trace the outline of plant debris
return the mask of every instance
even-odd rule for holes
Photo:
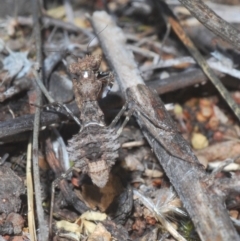
[[[13,0],[2,4],[0,11],[0,219],[0,240],[84,240],[93,241],[134,240],[138,241],[155,240],[239,240],[239,208],[240,134],[239,43],[237,39],[240,20],[236,13],[240,1],[226,0],[208,2],[196,1],[138,1],[125,0],[96,1],[91,3],[87,1],[43,1],[39,6],[35,0],[31,9],[30,0]]]

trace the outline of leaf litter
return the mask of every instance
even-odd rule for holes
[[[125,128],[120,138],[121,145],[133,142],[132,146],[119,149],[119,159],[112,171],[110,181],[104,189],[98,189],[91,181],[88,176],[75,173],[67,178],[74,196],[80,199],[88,209],[93,210],[81,213],[67,204],[60,191],[56,192],[57,199],[54,217],[54,229],[57,240],[63,237],[67,240],[101,240],[96,237],[102,236],[106,240],[142,240],[149,235],[158,239],[166,236],[173,240],[199,240],[181,202],[177,197],[156,158],[145,140],[135,147],[136,142],[144,140],[136,122],[132,119]],[[192,146],[199,160],[203,162],[209,173],[218,168],[225,159],[233,159],[234,163],[227,165],[216,179],[216,184],[232,172],[239,177],[239,128],[238,123],[224,102],[208,83],[202,81],[197,86],[192,85],[176,91],[168,91],[161,96],[166,103],[172,103],[174,107],[170,112],[176,123],[179,130]],[[170,36],[164,44],[155,34],[153,22],[144,20],[139,16],[148,16],[151,6],[146,3],[134,4],[130,1],[111,1],[107,4],[128,37],[129,48],[134,52],[136,60],[147,84],[151,81],[164,81],[164,76],[169,78],[196,69],[195,63],[191,57],[187,56],[185,50],[178,47],[178,42]],[[34,108],[29,106],[34,103],[36,86],[32,69],[35,63],[35,53],[31,45],[31,32],[33,27],[29,21],[32,16],[25,16],[22,20],[11,26],[11,32],[9,32],[9,19],[4,18],[0,20],[6,24],[0,31],[1,45],[1,60],[2,64],[0,93],[1,99],[1,122],[9,121],[10,125],[17,126],[9,113],[10,108],[16,118],[29,114],[34,113]],[[2,228],[10,223],[13,231],[9,228],[1,234],[4,240],[9,240],[8,235],[28,235],[28,223],[22,212],[26,204],[22,196],[27,195],[23,184],[26,179],[25,172],[25,155],[29,136],[21,130],[17,136],[10,135],[10,139],[1,139],[1,157],[8,153],[10,157],[1,165],[1,196],[2,206],[0,205]],[[67,42],[76,48],[71,53],[81,58],[85,56],[87,50],[77,46],[87,46],[90,40],[86,34],[91,34],[90,26],[80,9],[81,6],[91,13],[91,7],[86,3],[75,3],[73,10],[76,14],[75,23],[66,27],[65,23],[63,6],[54,6],[49,14],[54,18],[58,18],[57,22],[52,22],[48,25],[44,23],[44,42],[51,41],[54,46],[62,46],[63,39],[67,37]],[[66,150],[64,145],[56,145],[53,139],[49,138],[53,148],[46,149],[45,140],[56,133],[55,128],[59,131],[63,142],[67,143],[73,135],[77,133],[78,127],[68,119],[60,123],[50,123],[40,136],[41,146],[38,155],[46,169],[41,168],[41,179],[44,199],[45,215],[48,216],[50,203],[49,187],[57,174],[48,167],[47,161],[54,162],[51,158],[62,159]],[[210,48],[211,52],[205,51],[206,60],[213,54],[215,60],[209,60],[216,70],[222,72],[222,79],[227,78],[232,75],[231,80],[226,85],[236,103],[240,104],[239,97],[238,85],[239,72],[235,58],[238,53],[234,49],[226,50],[220,45],[219,49],[204,41],[204,47]],[[46,82],[51,86],[50,92],[58,102],[65,102],[73,99],[73,92],[63,85],[59,86],[53,78],[71,81],[69,76],[66,72],[66,62],[63,56],[63,60],[56,60]],[[108,123],[113,119],[123,102],[116,98],[119,92],[110,91],[109,95],[100,101],[100,105],[104,111]],[[133,194],[134,200],[129,204],[131,197],[120,193],[129,192],[128,185],[134,187]],[[239,220],[238,205],[229,213],[234,219]],[[17,50],[16,40],[22,37],[27,42]],[[69,210],[67,218],[56,213],[60,210]],[[92,53],[101,51],[97,45],[90,48]],[[103,60],[101,69],[109,70],[107,62]],[[125,212],[123,220],[119,221],[116,215]],[[99,1],[94,8],[99,9],[105,8]],[[124,238],[120,239],[120,234],[116,230],[124,230]],[[81,33],[80,28],[85,28],[85,33]],[[46,60],[51,56],[46,52]],[[74,26],[79,26],[78,30],[74,30]],[[192,31],[190,35],[196,38]],[[188,233],[194,233],[193,238]],[[204,40],[199,38],[198,43]],[[15,216],[17,221],[12,221]],[[232,200],[237,198],[233,195]],[[21,85],[25,87],[16,88]]]

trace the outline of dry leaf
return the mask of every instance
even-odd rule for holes
[[[104,213],[96,212],[92,211],[88,211],[84,213],[74,222],[76,223],[71,223],[67,221],[63,220],[56,223],[56,225],[57,229],[61,229],[69,233],[65,235],[75,236],[74,237],[76,236],[80,238],[81,234],[83,234],[87,235],[92,233],[95,229],[97,225],[93,222],[90,221],[102,221],[106,219],[107,217],[108,216]]]
[[[60,19],[64,18],[66,13],[65,14],[65,10],[64,6],[58,6],[60,7],[53,8],[48,10],[47,13],[48,15],[54,18],[56,18]]]
[[[89,25],[87,21],[86,22],[86,18],[82,18],[79,17],[75,18],[74,19],[74,24],[79,27],[81,28],[85,28],[84,29],[88,27],[89,27]]]
[[[235,219],[238,219],[239,212],[236,210],[230,210],[229,213],[230,216]]]
[[[86,220],[82,220],[82,225],[84,228],[84,233],[87,235],[92,234],[95,229],[97,225],[94,223]]]
[[[142,171],[144,170],[144,166],[143,165],[140,161],[138,157],[137,157],[134,152],[133,154],[128,154],[125,158],[125,165],[126,169],[128,169],[130,171]]]
[[[99,223],[96,227],[93,233],[89,236],[88,241],[111,241],[112,239],[111,240],[111,235],[101,223]]]
[[[105,213],[103,213],[92,211],[87,211],[81,215],[80,218],[74,223],[80,223],[81,229],[81,231],[88,235],[92,233],[96,227],[96,224],[89,221],[102,221],[106,220],[107,216]]]
[[[85,184],[82,186],[82,190],[81,194],[86,204],[93,210],[97,208],[101,211],[104,212],[111,204],[116,196],[118,196],[123,190],[123,188],[120,181],[118,177],[110,175],[109,179],[107,183],[104,188],[100,188],[95,185],[91,185]]]
[[[101,221],[106,220],[107,216],[105,213],[103,213],[92,211],[86,211],[86,212],[82,214],[80,218],[83,219],[94,221]]]
[[[59,221],[56,224],[57,229],[62,229],[69,232],[79,233],[79,234],[81,233],[81,229],[79,225],[75,223],[71,223],[67,221],[63,220]]]
[[[81,227],[77,224],[75,223],[71,223],[67,221],[63,220],[56,222],[56,228],[60,230],[63,230],[68,233],[61,234],[61,231],[59,235],[59,236],[69,238],[71,238],[71,240],[75,240],[78,241],[80,239],[82,230],[81,231]]]
[[[237,141],[227,141],[225,142],[217,143],[206,148],[205,149],[196,151],[195,154],[198,156],[203,156],[210,162],[218,160],[224,160],[228,158],[232,158],[237,156],[240,155],[240,143]]]
[[[225,124],[228,122],[228,117],[221,111],[219,107],[215,106],[214,105],[213,110],[215,115],[218,119],[220,122],[220,123]]]

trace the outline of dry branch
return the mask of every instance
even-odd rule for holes
[[[213,11],[203,2],[200,0],[179,0],[191,13],[191,14],[199,20],[203,25],[222,38],[234,46],[239,50],[240,50],[240,32],[220,17]]]
[[[163,94],[193,85],[202,83],[208,80],[201,70],[197,69],[190,71],[166,78],[166,79],[150,81],[146,82],[147,86],[154,90],[159,94]],[[21,137],[16,138],[16,135],[29,131],[33,129],[33,116],[31,113],[30,115],[26,115],[12,119],[6,121],[0,122],[0,142],[6,143],[7,142],[17,140],[25,140],[29,137],[23,134],[21,139]],[[40,118],[40,125],[41,127],[50,125],[54,123],[58,123],[67,119],[66,115],[63,115],[56,112],[46,112],[42,111]],[[116,101],[112,99],[112,96],[107,96],[104,101],[102,99],[102,108],[105,112],[105,109],[109,109],[108,104]],[[79,111],[75,103],[66,105],[76,117],[79,115]],[[230,82],[228,82],[225,84],[231,87],[236,87],[237,83],[235,85]],[[111,116],[111,113],[106,112],[107,116]],[[117,98],[116,102],[119,102],[119,98]]]
[[[13,139],[16,139],[15,135],[32,130],[33,130],[34,115],[30,114],[26,115],[0,123],[0,137],[2,142],[4,138],[9,138],[13,137]],[[66,116],[62,115],[63,114],[55,113],[43,112],[40,117],[40,125],[43,126],[47,126],[51,124],[60,122],[62,120],[67,120]],[[68,107],[75,115],[79,115],[79,110],[78,110],[76,105],[74,104],[69,104]]]
[[[202,240],[238,240],[238,235],[235,230],[222,201],[206,183],[207,177],[205,173],[197,164],[198,162],[188,145],[181,135],[177,133],[168,114],[165,109],[163,104],[156,94],[150,91],[145,85],[138,70],[132,54],[126,49],[125,38],[121,30],[105,12],[95,12],[92,18],[93,25],[96,32],[100,32],[104,27],[106,29],[98,36],[106,57],[114,72],[125,96],[135,110],[134,114],[145,136],[152,148],[183,203],[191,218]]]

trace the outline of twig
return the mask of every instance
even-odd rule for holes
[[[164,45],[165,45],[168,38],[170,34],[171,30],[171,25],[167,22],[165,22],[166,26],[167,30],[166,28],[166,33],[164,35],[162,42],[162,48],[161,46],[159,55],[161,60],[162,60],[162,56]]]
[[[199,69],[194,70],[164,79],[160,80],[150,81],[146,82],[147,86],[154,90],[159,94],[162,94],[177,90],[185,87],[190,86],[204,82],[208,80],[206,76],[202,73],[203,72]],[[17,117],[16,119],[0,122],[0,138],[3,141],[10,141],[12,136],[16,141],[15,135],[28,131],[33,130],[33,115],[24,115],[26,116]],[[43,112],[40,118],[41,127],[45,126],[62,121],[67,120],[66,116],[59,113]],[[79,116],[79,110],[75,104],[68,104],[67,107],[75,116]],[[103,106],[103,110],[109,109],[109,103],[113,102],[110,96],[107,96],[105,99],[108,106]],[[5,139],[9,137],[9,140]]]
[[[6,100],[7,99],[9,99],[15,95],[19,93],[24,91],[25,90],[29,90],[31,88],[31,84],[32,84],[30,79],[28,78],[22,78],[15,81],[14,82],[12,86],[8,88],[5,92],[1,93],[0,94],[0,102],[2,102]]]
[[[225,168],[232,164],[238,159],[239,159],[239,156],[233,159],[234,158],[228,158],[220,163],[219,162],[218,166],[214,167],[216,168],[212,170],[214,171],[212,171],[210,176],[215,177],[216,177],[216,175],[224,170],[226,170]],[[233,170],[228,170],[231,171]]]
[[[47,99],[49,102],[50,103],[54,105],[54,104],[58,106],[56,107],[62,107],[73,120],[80,126],[81,126],[81,124],[78,118],[72,113],[70,109],[68,109],[67,105],[55,102],[54,100],[49,93],[45,87],[40,79],[36,76],[36,78],[35,79],[39,87],[44,94]]]
[[[44,218],[44,213],[42,205],[41,188],[40,179],[40,175],[38,161],[38,140],[40,121],[40,109],[36,108],[34,120],[33,141],[33,168],[34,182],[34,186],[36,205],[37,216],[39,228],[39,232],[38,239],[40,241],[47,241],[48,239],[48,230],[46,221]],[[42,51],[41,46],[42,48],[41,37],[41,29],[39,20],[40,14],[39,8],[37,0],[32,0],[32,12],[34,25],[36,46],[37,63],[41,66],[42,66]],[[37,86],[36,87],[37,97],[36,101],[36,105],[40,106],[42,101],[42,97],[41,92]],[[42,74],[41,69],[38,74],[38,78],[42,80]]]
[[[74,23],[74,14],[71,4],[72,3],[68,0],[64,0],[64,5],[65,9],[68,22],[73,23]]]
[[[24,115],[26,116],[18,117],[16,118],[5,122],[1,122],[0,125],[0,138],[4,138],[13,136],[17,134],[32,130],[33,130],[33,122],[34,116],[32,115]],[[40,119],[40,123],[42,127],[55,123],[59,123],[59,122],[67,119],[67,117],[66,116],[59,113],[49,113],[43,112],[41,115]],[[76,105],[77,104],[70,104],[66,106],[71,110],[74,115],[79,115],[79,111]]]
[[[163,42],[166,41],[166,40],[168,36],[168,28],[161,43],[160,42],[156,42],[157,38],[157,36],[156,35],[150,36],[143,38],[142,38],[138,35],[137,35],[126,33],[126,38],[131,41],[136,41],[135,46],[140,47],[145,44],[153,45],[155,48],[159,49],[159,55],[161,58],[161,51],[171,54],[176,55],[176,49],[175,51],[174,47],[168,46]]]
[[[94,36],[91,32],[83,28],[81,28],[71,23],[65,22],[58,19],[56,19],[46,16],[44,16],[43,19],[43,23],[45,26],[45,27],[49,26],[53,26],[64,29],[68,31],[77,32],[77,33],[80,32],[84,33],[89,39],[92,39]]]
[[[223,169],[223,170],[227,172],[236,171],[240,170],[240,165],[236,163],[229,163],[229,164],[224,166]],[[217,169],[217,170],[224,164],[226,164],[221,161],[214,161],[216,162],[212,162],[208,164],[208,169],[210,170],[214,170],[214,173],[212,174],[215,174],[215,169]]]
[[[233,175],[230,179],[229,177],[223,178],[218,178],[214,180],[213,187],[217,194],[223,196],[223,199],[225,199],[235,194],[237,197],[237,199],[239,199],[238,197],[240,192],[240,188],[239,183],[240,182],[239,177],[238,175]]]
[[[133,45],[128,45],[128,48],[132,51],[140,54],[145,57],[149,58],[153,58],[153,64],[154,66],[158,63],[160,59],[159,55],[153,52],[146,49],[141,48]]]
[[[15,119],[15,115],[13,111],[10,107],[9,104],[7,107],[10,113],[11,114],[13,119]]]
[[[123,143],[121,147],[124,148],[130,148],[142,146],[145,144],[145,141],[143,140],[139,141],[134,141]]]
[[[203,71],[211,81],[233,111],[236,116],[240,121],[240,109],[236,103],[232,98],[226,89],[209,66],[204,58],[194,44],[186,34],[183,29],[179,23],[173,15],[171,11],[168,7],[164,2],[160,1],[160,5],[159,9],[163,10],[164,8],[164,13],[166,17],[170,23],[174,31],[194,58]],[[201,2],[200,0],[198,1]]]
[[[213,9],[216,14],[229,23],[239,23],[240,21],[240,16],[239,14],[240,10],[240,6],[238,5],[232,5],[215,3],[210,1],[206,1],[205,4],[212,9]],[[190,27],[196,26],[200,24],[198,20],[194,17],[181,21],[181,23],[187,26],[192,26]],[[178,7],[174,7],[174,12],[178,14],[176,15],[182,14],[186,16],[187,15],[188,16],[192,14],[184,7],[182,6],[176,6]]]
[[[32,172],[31,167],[32,149],[32,141],[30,137],[27,150],[27,164],[26,168],[27,186],[27,190],[28,208],[28,224],[30,236],[32,241],[37,241],[36,234],[34,210],[34,200],[33,195],[34,197],[33,187]]]
[[[115,73],[120,86],[126,97],[131,103],[133,108],[137,108],[134,114],[142,130],[144,135],[148,141],[165,171],[166,174],[177,192],[189,214],[198,232],[202,241],[238,240],[239,238],[237,233],[229,218],[228,214],[222,200],[211,189],[207,189],[204,180],[206,176],[205,172],[196,164],[197,160],[190,148],[182,136],[178,134],[176,130],[174,131],[171,120],[158,96],[150,91],[144,84],[132,55],[126,48],[125,38],[122,32],[105,12],[95,12],[92,18],[93,25],[96,33],[108,24],[108,28],[98,36],[106,57]],[[163,141],[169,138],[168,144]],[[168,148],[174,144],[175,148]],[[175,152],[178,148],[179,153]]]
[[[195,64],[196,62],[192,57],[186,56],[187,57],[182,57],[166,60],[161,60],[157,65],[143,66],[143,67],[139,69],[143,72],[151,70],[159,69],[164,68],[172,67],[183,64]],[[206,62],[211,68],[215,70],[234,77],[240,79],[240,71],[231,67],[226,66],[225,64],[220,61],[211,58],[206,61]],[[131,49],[134,53],[135,49],[131,48],[128,49]]]
[[[71,23],[65,22],[59,19],[55,19],[51,17],[47,16],[42,16],[43,25],[46,27],[53,26],[57,28],[60,28],[65,30],[74,32],[81,33],[85,34],[89,39],[92,39],[94,36],[89,30],[79,27]],[[28,17],[18,16],[17,20],[20,25],[31,26],[33,26],[33,21],[32,19]]]
[[[240,35],[239,31],[232,26],[227,22],[220,17],[213,11],[201,0],[179,0],[191,13],[191,14],[199,20],[203,25],[222,38],[240,50]]]
[[[179,89],[203,83],[209,80],[207,78],[200,69],[196,69],[190,71],[175,75],[171,76],[171,77],[160,80],[158,80],[150,81],[146,82],[146,85],[157,92],[158,94],[162,94],[167,93],[173,91],[179,90]]]
[[[35,74],[35,80],[38,85],[38,86],[45,96],[49,102],[49,103],[53,103],[55,102],[54,100],[49,93],[45,87],[41,79],[39,79],[38,74],[37,72],[33,73]]]

